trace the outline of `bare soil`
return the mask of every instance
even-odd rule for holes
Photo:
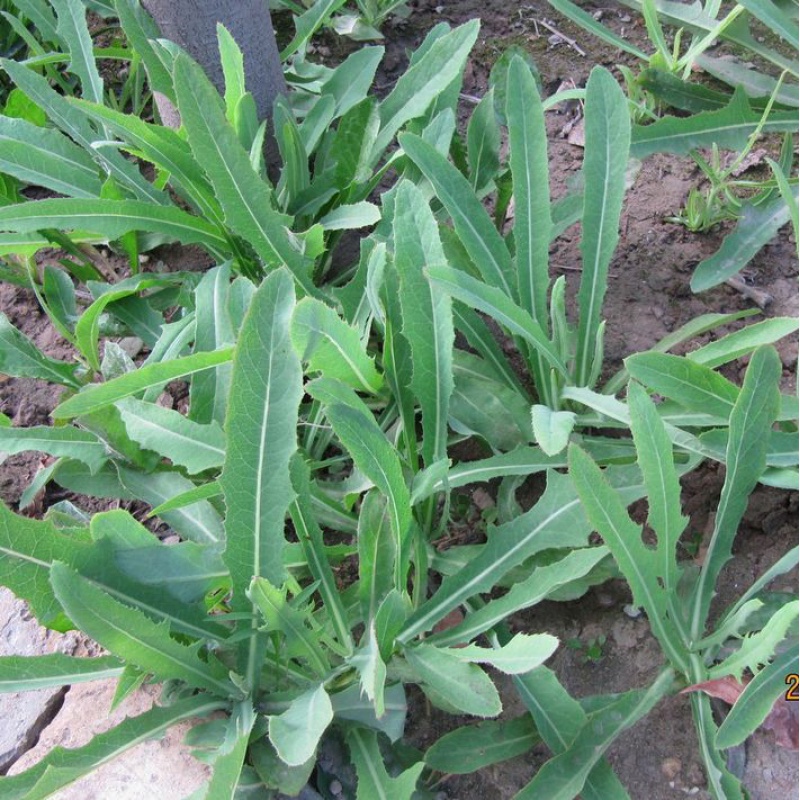
[[[604,313],[607,320],[606,354],[610,372],[617,369],[626,355],[645,349],[699,314],[752,308],[754,302],[726,284],[695,296],[688,285],[694,266],[717,250],[726,231],[724,227],[701,236],[664,220],[681,209],[690,188],[699,184],[702,177],[691,159],[656,156],[645,161],[627,197]],[[416,48],[432,25],[444,20],[454,25],[479,16],[482,23],[480,38],[467,67],[463,93],[480,97],[487,90],[490,67],[509,44],[521,45],[534,56],[548,94],[566,80],[582,86],[595,63],[619,73],[615,65],[633,62],[559,17],[544,0],[526,2],[494,0],[417,0],[409,20],[385,26],[387,50],[378,82],[389,88],[407,65],[407,51]],[[511,621],[516,630],[547,631],[576,646],[561,646],[549,664],[576,698],[647,686],[658,673],[664,660],[644,618],[629,618],[622,609],[631,599],[625,583],[615,580],[570,603],[544,603]],[[679,696],[666,700],[614,744],[607,756],[634,800],[673,800],[684,797],[708,798],[687,697]],[[753,494],[719,590],[721,598],[732,599],[797,542],[798,494],[762,487]],[[771,732],[759,732],[734,754],[752,800],[789,800],[798,797],[798,755],[775,746]],[[797,316],[797,254],[788,226],[747,266],[747,280],[774,297],[764,316]],[[449,800],[514,797],[549,755],[543,746],[526,755],[471,775],[445,778],[438,787]],[[0,284],[0,309],[49,356],[70,359],[69,347],[54,331],[29,290]],[[37,381],[0,378],[0,409],[18,425],[47,424],[61,390]],[[710,464],[686,479],[683,498],[691,529],[700,536],[710,532],[723,478],[722,469]],[[581,168],[583,150],[563,137],[567,114],[548,113],[553,196],[563,194],[568,177]],[[13,507],[43,461],[39,453],[7,457],[0,465],[0,499]],[[413,702],[407,730],[413,744],[423,749],[453,727],[455,721],[420,702]],[[573,228],[557,241],[552,251],[553,276],[564,274],[573,297],[580,277],[579,231]],[[600,11],[605,22],[647,50],[643,27],[610,0],[601,4],[581,3],[589,12]],[[797,364],[797,339],[788,337],[777,345],[784,367],[784,391],[793,390]],[[51,485],[26,512],[38,515],[66,494]],[[515,715],[524,711],[509,684],[504,694],[505,713]],[[602,636],[606,640],[596,658],[587,657],[588,648]],[[726,373],[740,383],[745,364],[741,362]],[[330,50],[347,47],[329,35],[321,43]],[[796,574],[775,588],[796,591]],[[552,27],[575,43],[556,43]],[[715,332],[692,343],[691,348],[721,335]],[[195,255],[183,253],[181,258],[191,262]],[[464,103],[464,119],[472,108]],[[83,508],[85,499],[73,498]]]

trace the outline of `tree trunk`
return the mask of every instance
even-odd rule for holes
[[[143,6],[153,17],[160,29],[162,36],[178,44],[198,62],[221,94],[224,88],[223,73],[219,55],[216,25],[219,21],[227,28],[243,52],[247,90],[253,94],[260,120],[271,119],[273,105],[277,97],[287,91],[268,6],[268,0],[141,0]],[[156,99],[163,122],[171,127],[179,127],[180,121],[176,109],[161,96]]]

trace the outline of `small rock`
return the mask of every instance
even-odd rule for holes
[[[678,758],[672,757],[668,757],[662,761],[660,769],[663,775],[672,782],[680,774],[682,767],[682,763]]]
[[[338,797],[342,794],[343,788],[341,782],[335,779],[330,783],[329,788],[331,794]]]

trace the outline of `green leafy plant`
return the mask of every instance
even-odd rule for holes
[[[777,679],[797,667],[797,643],[790,630],[798,615],[798,602],[790,597],[759,599],[771,580],[797,565],[797,547],[772,566],[710,626],[709,610],[722,567],[730,559],[733,542],[750,493],[755,486],[766,463],[768,446],[779,409],[780,360],[773,348],[758,348],[750,361],[741,391],[731,410],[726,462],[727,470],[711,539],[701,568],[678,563],[676,547],[688,521],[681,513],[680,490],[669,433],[641,384],[632,381],[628,387],[628,401],[639,466],[648,489],[648,525],[657,538],[655,547],[644,544],[641,527],[630,520],[625,510],[626,502],[611,488],[594,462],[577,445],[570,448],[570,474],[593,525],[598,529],[633,591],[635,603],[645,610],[653,632],[670,664],[688,685],[729,676],[741,681],[745,669],[755,674],[754,687],[744,692],[721,728],[713,719],[709,698],[697,692],[692,697],[692,707],[711,792],[715,798],[742,798],[744,794],[738,780],[728,771],[722,750],[741,742],[764,720],[776,699],[786,691]],[[767,617],[757,612],[772,602]]]
[[[298,3],[293,0],[272,0],[273,7],[292,11],[296,16],[295,24],[296,35],[291,45],[283,52],[287,54],[306,42],[318,31],[327,25],[339,34],[357,41],[375,40],[383,38],[380,28],[390,16],[396,16],[402,19],[407,18],[411,12],[406,0],[355,0],[352,10],[346,0],[302,0]]]
[[[22,181],[42,186],[67,197],[9,205],[1,210],[0,253],[29,254],[50,243],[40,232],[55,229],[71,231],[73,243],[107,241],[123,245],[136,271],[138,251],[169,240],[200,244],[220,261],[232,259],[237,269],[254,278],[285,264],[308,293],[329,270],[333,246],[343,230],[366,227],[377,222],[377,209],[367,199],[390,165],[382,162],[397,132],[410,120],[431,114],[441,96],[454,106],[462,67],[478,29],[472,23],[450,32],[442,25],[430,34],[393,92],[380,103],[366,96],[383,49],[366,47],[334,70],[296,65],[305,88],[295,96],[293,110],[284,102],[276,108],[275,133],[284,164],[279,182],[274,188],[266,177],[262,154],[266,123],[260,124],[244,85],[241,52],[226,31],[220,31],[221,58],[226,67],[227,92],[223,102],[199,67],[186,56],[151,39],[148,19],[127,0],[118,0],[115,7],[125,32],[147,70],[150,86],[172,100],[182,116],[182,133],[123,114],[103,103],[102,84],[93,58],[77,58],[86,55],[88,32],[79,24],[68,43],[72,69],[81,79],[82,100],[73,102],[52,88],[45,77],[14,61],[1,62],[7,74],[56,127],[44,130],[24,121],[0,117],[3,132],[15,145],[6,149],[0,169]],[[124,150],[155,166],[155,180],[150,182],[123,155]],[[82,7],[77,0],[68,0],[72,12]],[[31,170],[32,154],[40,168]]]
[[[544,120],[535,80],[522,59],[513,58],[508,69],[505,117],[508,125],[511,189],[504,199],[514,198],[513,232],[504,239],[490,219],[474,188],[484,186],[501,167],[482,153],[497,139],[495,118],[478,106],[468,132],[469,143],[465,176],[433,146],[408,132],[399,137],[406,156],[421,172],[453,224],[453,232],[441,230],[450,266],[429,265],[426,272],[434,282],[454,298],[455,323],[477,354],[456,350],[454,399],[451,413],[455,430],[481,435],[495,450],[510,450],[533,440],[552,458],[565,450],[571,435],[585,425],[619,424],[627,418],[619,405],[610,415],[611,396],[625,385],[625,371],[611,378],[600,394],[591,391],[603,369],[603,338],[602,305],[606,290],[608,265],[616,245],[628,163],[629,119],[623,92],[607,72],[595,69],[586,88],[586,138],[584,183],[593,189],[551,204]],[[574,327],[566,319],[564,278],[550,285],[547,255],[551,239],[576,219],[581,219],[583,268],[578,296],[578,324]],[[713,347],[720,359],[708,362],[702,348],[684,359],[661,354],[721,318],[714,317],[695,321],[657,345],[650,357],[664,360],[671,381],[684,369],[695,371],[695,364],[712,364],[701,380],[721,380],[711,369],[740,354],[736,343],[745,332],[723,338]],[[664,405],[662,413],[670,415],[676,445],[686,442],[690,451],[724,461],[724,452],[698,443],[721,434],[711,416],[698,416],[709,409],[696,402],[682,409],[683,396],[677,405]],[[529,367],[536,397],[530,399],[482,321],[471,309],[490,315],[515,340]],[[796,329],[796,321],[789,318],[752,327],[752,335],[783,330],[782,336]],[[626,444],[616,440],[606,457],[619,458]],[[594,417],[581,412],[587,406],[602,416]],[[701,437],[683,428],[700,428]],[[673,387],[664,396],[675,397]]]
[[[646,123],[655,116],[656,102],[692,113],[690,118],[671,117],[634,127],[632,154],[640,158],[657,151],[691,155],[710,182],[708,190],[691,189],[684,211],[673,219],[698,232],[727,220],[739,221],[716,254],[699,265],[691,283],[694,291],[709,289],[738,273],[789,219],[797,194],[792,147],[788,134],[797,132],[797,83],[786,81],[787,76],[797,77],[797,5],[780,5],[768,0],[748,0],[722,12],[718,2],[692,6],[663,0],[626,0],[626,4],[642,13],[655,52],[649,56],[620,37],[568,0],[550,0],[552,6],[588,31],[648,64],[637,76],[628,67],[623,68],[635,122]],[[733,180],[737,167],[752,149],[758,136],[769,131],[786,133],[779,169],[785,189],[776,193],[774,181]],[[712,57],[706,51],[719,39],[729,43],[737,51],[762,60],[781,72],[779,78],[738,58]],[[687,80],[695,66],[731,86],[734,92],[721,92]],[[765,44],[750,31],[755,19],[795,55],[788,58],[778,47]],[[738,152],[729,167],[723,168],[717,156],[720,147]],[[672,48],[667,43],[664,25],[677,26]],[[713,151],[709,160],[698,152],[701,147]],[[683,34],[689,34],[690,42],[682,52]]]

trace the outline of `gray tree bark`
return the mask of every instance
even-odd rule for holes
[[[271,119],[273,104],[278,96],[287,92],[267,0],[141,0],[143,6],[153,17],[160,29],[162,36],[180,45],[198,62],[218,90],[222,93],[224,86],[223,73],[219,55],[216,26],[219,21],[227,28],[243,52],[247,90],[253,94],[260,120]],[[156,97],[163,123],[178,128],[180,121],[176,109],[162,97]]]

